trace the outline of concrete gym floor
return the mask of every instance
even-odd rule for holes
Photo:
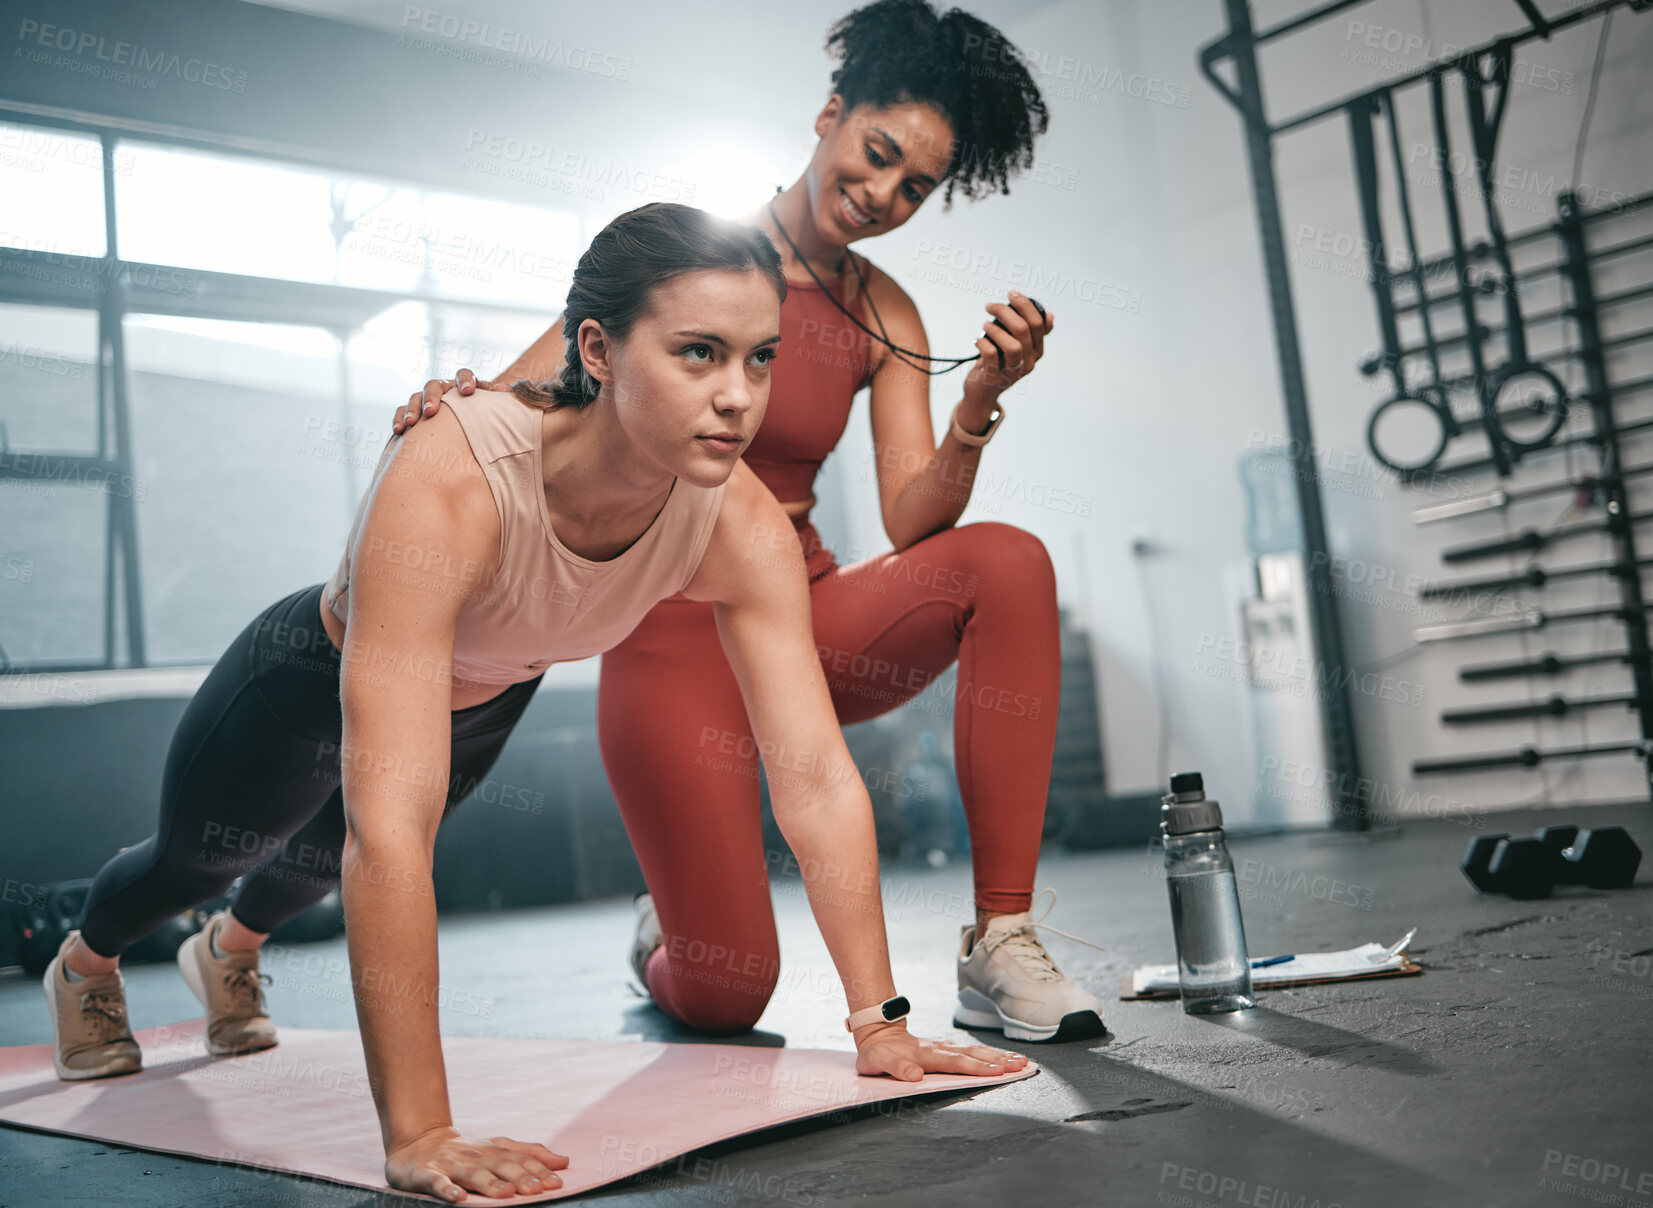
[[[1101,953],[1052,937],[1047,944],[1066,972],[1105,999],[1110,1035],[1097,1042],[1019,1046],[1045,1066],[1028,1081],[882,1114],[868,1111],[788,1126],[722,1145],[586,1197],[611,1206],[696,1204],[1073,1205],[1359,1206],[1637,1204],[1653,1201],[1653,1131],[1649,1125],[1653,902],[1646,866],[1630,890],[1561,889],[1553,899],[1527,903],[1476,894],[1455,866],[1475,827],[1427,820],[1358,836],[1322,833],[1235,840],[1252,956],[1392,942],[1413,926],[1421,976],[1263,993],[1258,1009],[1238,1016],[1185,1017],[1176,1002],[1117,1002],[1118,977],[1139,963],[1172,959],[1168,909],[1156,852],[1046,853],[1040,881],[1061,891],[1051,923],[1107,946]],[[442,981],[469,993],[443,1012],[444,1033],[692,1040],[629,989],[630,901],[605,900],[566,907],[443,920]],[[334,1185],[9,1128],[0,1129],[0,1206],[108,1204],[333,1208],[410,1202]],[[954,952],[969,900],[966,868],[885,870],[897,986],[914,1001],[914,1031],[935,1036],[949,1031]],[[785,967],[775,1000],[747,1044],[847,1048],[840,1000],[798,881],[775,881]],[[273,953],[269,998],[278,1024],[353,1029],[348,978],[306,976],[306,958],[344,956],[344,940]],[[130,1018],[137,1029],[194,1017],[199,1010],[172,965],[135,965],[126,970]],[[1551,821],[1625,825],[1646,851],[1653,836],[1647,803],[1490,815],[1484,829],[1522,834]],[[0,1044],[45,1043],[51,1035],[36,979],[0,975]]]

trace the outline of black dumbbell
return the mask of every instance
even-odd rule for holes
[[[1510,842],[1510,836],[1503,832],[1475,837],[1468,847],[1461,863],[1461,867],[1465,874],[1478,889],[1485,893],[1499,893],[1504,892],[1500,879],[1491,873],[1491,864],[1501,845]],[[1563,831],[1568,828],[1549,828],[1546,833],[1553,832],[1552,841],[1561,839]],[[1568,836],[1567,841],[1559,843],[1558,851],[1565,848],[1572,839]],[[1525,839],[1514,842],[1532,842]]]
[[[1492,858],[1499,845],[1510,838],[1507,834],[1499,833],[1474,837],[1468,846],[1461,862],[1462,871],[1477,889],[1488,894],[1501,892],[1500,888],[1491,875],[1489,869]]]
[[[1544,827],[1533,839],[1501,839],[1493,848],[1487,861],[1486,878],[1494,887],[1487,892],[1502,892],[1515,899],[1533,899],[1549,897],[1556,883],[1583,883],[1573,874],[1577,868],[1565,855],[1580,831],[1576,825]]]
[[[1556,884],[1578,884],[1596,888],[1621,888],[1632,884],[1640,859],[1640,850],[1622,827],[1606,827],[1580,833],[1576,826],[1545,827],[1533,839],[1513,839],[1501,834],[1476,837],[1469,845],[1460,867],[1482,893],[1505,893],[1518,900],[1549,897]]]
[[[1605,827],[1585,831],[1572,841],[1559,860],[1556,881],[1560,884],[1579,884],[1598,889],[1622,888],[1630,886],[1634,880],[1641,856],[1639,848],[1622,827]]]
[[[1526,839],[1506,839],[1498,844],[1489,863],[1488,874],[1495,887],[1494,892],[1504,893],[1514,899],[1524,900],[1546,898],[1552,894],[1557,877],[1558,853],[1539,838]]]

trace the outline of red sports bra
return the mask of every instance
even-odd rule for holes
[[[742,457],[782,504],[809,499],[818,469],[839,441],[847,425],[855,393],[869,380],[872,364],[869,336],[853,324],[815,282],[788,281],[788,292],[781,308],[781,343],[771,370],[770,400],[763,421]],[[826,281],[841,302],[845,275]],[[857,287],[857,311],[865,323],[864,289]]]

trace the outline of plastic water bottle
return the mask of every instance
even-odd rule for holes
[[[1219,803],[1205,799],[1202,775],[1186,771],[1171,777],[1171,792],[1162,797],[1161,826],[1183,1008],[1193,1014],[1229,1012],[1254,1007],[1252,980],[1232,861],[1227,849]]]

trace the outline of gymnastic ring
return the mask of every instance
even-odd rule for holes
[[[1428,397],[1437,393],[1431,388],[1424,388],[1415,395],[1397,394],[1377,406],[1369,418],[1366,435],[1368,447],[1378,462],[1402,475],[1408,475],[1426,471],[1438,462],[1451,438],[1459,434],[1461,430],[1443,399]],[[1431,413],[1437,426],[1437,438],[1427,456],[1410,463],[1395,460],[1384,453],[1378,444],[1377,430],[1380,419],[1390,408],[1404,405],[1423,407]]]
[[[1542,364],[1513,362],[1500,368],[1494,375],[1491,382],[1491,413],[1498,430],[1493,436],[1513,448],[1524,451],[1531,451],[1546,447],[1551,443],[1569,415],[1569,396],[1567,390],[1555,373]],[[1498,409],[1498,400],[1505,389],[1513,380],[1526,376],[1536,376],[1547,382],[1553,391],[1553,400],[1547,399],[1536,409],[1541,415],[1553,405],[1554,409],[1540,434],[1532,439],[1520,440],[1510,434]]]

